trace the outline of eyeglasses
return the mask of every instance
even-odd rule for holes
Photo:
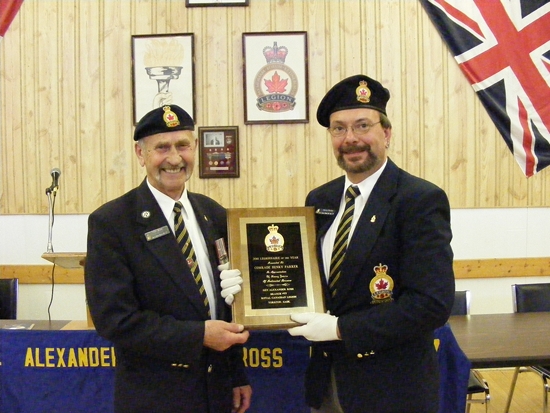
[[[369,132],[371,128],[377,124],[381,123],[381,121],[372,124],[366,123],[357,123],[349,127],[347,127],[340,125],[328,128],[329,133],[334,137],[341,137],[345,136],[351,127],[352,132],[357,136],[361,136],[365,135]]]

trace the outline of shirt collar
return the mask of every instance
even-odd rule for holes
[[[351,185],[355,185],[355,186],[359,187],[360,193],[360,197],[366,201],[370,195],[375,185],[385,168],[387,164],[387,158],[383,165],[374,173],[360,182],[356,184],[351,183],[346,174],[345,179],[344,193],[347,188]]]
[[[173,212],[174,205],[176,201],[170,197],[160,191],[151,185],[147,179],[147,184],[164,215],[169,223]],[[187,215],[190,207],[191,207],[188,197],[187,187],[185,188],[179,200],[183,204],[183,209],[182,213]]]

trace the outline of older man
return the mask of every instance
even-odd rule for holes
[[[193,171],[197,141],[193,133],[195,123],[183,109],[175,105],[168,105],[151,111],[139,121],[134,134],[136,156],[147,175],[139,187],[104,205],[90,215],[85,281],[88,304],[96,328],[99,334],[114,343],[117,359],[115,382],[115,412],[150,413],[216,413],[245,412],[250,405],[251,391],[244,370],[241,345],[249,338],[243,326],[228,322],[231,316],[223,300],[218,300],[220,283],[214,241],[227,238],[226,213],[222,206],[204,195],[189,192],[185,185]]]

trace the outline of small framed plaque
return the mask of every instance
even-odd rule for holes
[[[294,207],[289,208],[249,208],[228,209],[229,245],[231,267],[240,269],[243,278],[242,293],[236,294],[233,306],[233,321],[242,324],[248,329],[284,329],[298,325],[289,318],[291,314],[310,312],[325,312],[321,280],[316,258],[315,237],[315,220],[313,207]]]
[[[222,127],[198,127],[199,141],[199,168],[200,178],[212,178],[239,177],[238,126],[226,126]]]

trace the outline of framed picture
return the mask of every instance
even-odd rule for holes
[[[238,127],[236,126],[224,126],[220,127],[198,127],[199,143],[198,147],[199,153],[199,174],[200,178],[216,178],[239,177]]]
[[[243,33],[243,55],[244,65],[243,72],[245,124],[266,123],[308,123],[308,65],[307,32],[273,32],[271,33]]]
[[[155,108],[168,104],[175,104],[187,111],[192,118],[196,120],[194,92],[195,86],[194,61],[194,34],[190,33],[181,34],[147,35],[132,35],[133,92],[134,102],[134,125],[138,122],[146,113]]]
[[[186,0],[186,7],[197,7],[218,6],[248,6],[250,0]]]

